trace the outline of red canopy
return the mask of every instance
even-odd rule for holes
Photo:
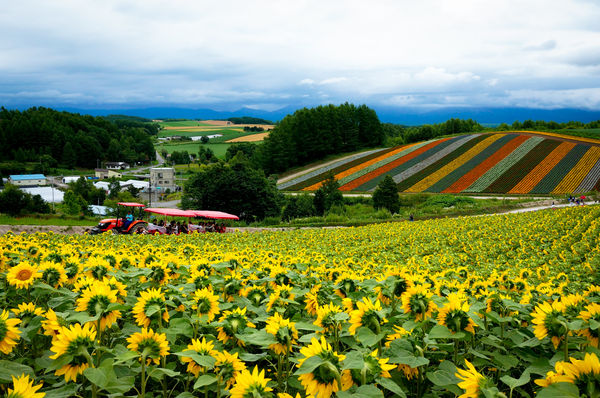
[[[122,206],[131,207],[145,207],[145,205],[143,204],[138,203],[134,202],[118,202],[117,204]]]
[[[191,212],[195,213],[195,217],[200,217],[212,219],[226,219],[239,220],[239,217],[235,215],[223,212],[218,211],[202,210],[191,210]]]
[[[192,217],[196,216],[195,211],[166,208],[145,208],[144,211],[156,214],[175,217]]]

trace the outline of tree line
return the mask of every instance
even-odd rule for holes
[[[0,110],[0,161],[12,161],[17,163],[30,162],[40,162],[43,157],[48,164],[59,164],[69,168],[79,167],[86,168],[95,168],[98,161],[124,161],[130,163],[151,161],[156,157],[150,136],[158,132],[157,125],[134,119],[113,117],[109,119],[58,111],[42,107],[34,107],[24,111],[5,109],[3,106]]]
[[[303,165],[323,158],[329,155],[355,151],[363,148],[374,147],[382,144],[384,140],[384,131],[375,111],[364,105],[356,106],[352,104],[346,103],[338,106],[332,105],[320,106],[311,109],[303,108],[286,117],[279,122],[264,141],[258,148],[255,161],[267,174],[278,173],[293,167]]]

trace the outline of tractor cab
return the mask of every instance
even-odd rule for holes
[[[147,222],[143,220],[143,218],[145,205],[133,202],[119,202],[118,204],[116,218],[109,218],[100,220],[99,224],[91,229],[90,234],[94,235],[110,231],[115,234],[139,234],[147,232]],[[131,212],[133,220],[128,220],[126,216]]]

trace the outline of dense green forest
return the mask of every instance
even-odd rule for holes
[[[265,124],[270,125],[274,123],[270,121],[260,118],[244,116],[242,117],[232,117],[225,120],[232,122],[234,124]]]
[[[255,153],[259,163],[267,174],[276,173],[317,160],[321,159],[328,155],[355,151],[359,149],[382,145],[384,141],[384,131],[375,111],[365,105],[357,106],[347,103],[337,106],[333,105],[321,106],[311,109],[303,108],[287,116],[278,123]]]
[[[42,157],[47,164],[59,164],[69,168],[77,167],[88,168],[95,168],[98,161],[124,161],[129,163],[150,161],[156,157],[150,136],[158,132],[157,124],[147,123],[137,118],[121,117],[96,117],[58,111],[42,107],[34,107],[24,111],[8,110],[3,107],[0,110],[0,161],[29,162],[41,162]]]

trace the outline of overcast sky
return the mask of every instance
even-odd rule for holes
[[[103,1],[79,0],[20,0],[3,2],[0,12],[0,104],[7,106],[31,105],[92,107],[99,106],[178,106],[232,110],[244,106],[266,111],[291,106],[306,106],[347,101],[375,106],[392,106],[414,108],[467,107],[511,107],[600,109],[600,0],[375,0],[213,1],[155,0]]]

